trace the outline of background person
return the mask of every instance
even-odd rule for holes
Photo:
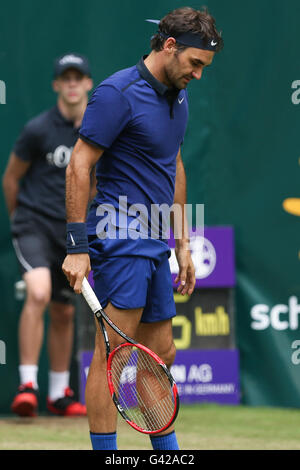
[[[75,401],[73,392],[69,386],[69,370],[73,341],[73,325],[74,307],[72,301],[72,291],[61,269],[61,263],[65,255],[65,170],[78,135],[92,83],[88,61],[85,57],[77,54],[66,54],[55,60],[53,89],[58,95],[56,106],[32,119],[27,123],[18,139],[10,156],[3,179],[3,187],[8,210],[11,217],[11,230],[15,250],[26,286],[27,295],[21,314],[19,325],[20,386],[12,404],[12,411],[21,416],[35,416],[38,408],[38,362],[44,334],[44,313],[48,304],[50,314],[48,348],[50,367],[47,406],[48,410],[58,415],[86,415],[86,407]]]
[[[111,320],[129,336],[144,344],[156,352],[169,367],[175,358],[175,347],[172,334],[172,317],[176,315],[168,257],[169,249],[166,241],[161,238],[134,239],[118,237],[114,240],[96,232],[100,217],[96,212],[99,205],[112,205],[117,213],[117,220],[110,223],[118,228],[117,233],[124,235],[123,214],[119,213],[118,201],[121,194],[127,197],[128,205],[141,204],[149,215],[152,205],[165,203],[170,207],[175,202],[183,208],[186,201],[186,180],[180,149],[186,129],[188,113],[187,84],[193,79],[200,79],[204,68],[210,65],[215,54],[222,46],[222,40],[215,27],[215,21],[206,11],[202,12],[187,7],[170,12],[160,21],[159,30],[151,42],[152,50],[149,56],[142,58],[137,65],[118,72],[102,82],[95,91],[89,103],[84,117],[79,139],[74,149],[67,171],[66,187],[68,234],[67,238],[68,254],[63,265],[63,269],[76,293],[80,291],[83,277],[88,275],[91,257],[96,294]],[[105,349],[101,334],[97,334],[94,354],[87,381],[86,399],[93,449],[116,449],[116,410],[109,395],[105,373]],[[195,284],[195,274],[186,231],[181,238],[176,240],[176,255],[179,266],[178,291],[182,294],[192,294]],[[170,450],[179,448],[173,427],[151,439],[153,448]],[[89,173],[96,163],[97,193],[85,225],[89,189]],[[109,334],[112,349],[123,340],[110,329]],[[183,224],[183,220],[179,219],[174,224]]]

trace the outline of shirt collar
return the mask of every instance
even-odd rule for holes
[[[79,129],[80,127],[79,125],[79,128],[75,128],[74,126],[74,122],[65,118],[61,113],[59,109],[57,104],[56,104],[53,109],[53,110],[55,117],[56,120],[58,124],[72,127],[75,129]]]
[[[180,90],[173,88],[175,89],[170,89],[164,84],[158,80],[154,77],[146,66],[144,62],[145,58],[146,60],[147,54],[140,59],[136,66],[142,78],[150,84],[152,88],[154,88],[159,94],[163,96],[164,95],[175,95],[177,96]]]

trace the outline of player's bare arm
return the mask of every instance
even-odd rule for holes
[[[195,271],[189,247],[189,238],[187,217],[185,213],[186,195],[186,178],[184,166],[183,164],[180,149],[177,155],[175,189],[174,200],[174,204],[180,206],[181,210],[180,212],[175,211],[171,216],[171,221],[174,233],[180,234],[179,238],[176,238],[175,252],[179,267],[179,272],[175,281],[176,283],[180,282],[177,291],[183,295],[187,294],[191,295],[195,286]]]
[[[91,172],[96,163],[104,151],[87,143],[80,139],[78,139],[73,151],[70,161],[66,171],[66,201],[67,223],[74,222],[85,223],[86,217],[87,207],[90,195]],[[62,268],[71,285],[76,293],[80,293],[83,278],[88,275],[91,268],[89,256],[87,253],[76,253],[72,254],[68,254],[65,259]]]
[[[4,194],[9,214],[11,216],[16,208],[17,204],[17,198],[19,190],[19,183],[22,178],[26,173],[31,164],[31,162],[21,160],[13,151],[10,155],[8,163],[2,179],[3,189]]]

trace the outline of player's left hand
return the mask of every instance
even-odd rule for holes
[[[183,243],[178,246],[176,246],[175,251],[176,256],[179,267],[179,271],[178,275],[175,280],[175,284],[179,282],[179,286],[177,288],[177,292],[184,296],[186,294],[191,295],[194,289],[196,280],[195,277],[195,270],[190,251],[188,241],[187,243]]]

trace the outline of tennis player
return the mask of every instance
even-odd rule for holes
[[[74,399],[73,392],[69,386],[69,369],[73,339],[73,323],[74,307],[72,301],[74,293],[61,270],[61,264],[65,256],[65,171],[77,138],[88,99],[88,92],[92,87],[89,65],[85,57],[75,54],[67,54],[55,60],[53,88],[58,96],[56,106],[44,112],[27,123],[18,139],[10,156],[3,180],[4,193],[11,218],[11,228],[14,246],[26,286],[27,295],[21,314],[19,326],[20,386],[12,404],[12,411],[21,416],[36,416],[38,405],[38,364],[44,329],[43,315],[48,303],[50,316],[48,345],[50,368],[47,406],[50,412],[61,415],[86,415],[86,407]]]
[[[95,90],[85,113],[80,133],[67,170],[67,255],[62,268],[76,293],[80,293],[83,277],[87,276],[92,266],[96,293],[107,314],[121,330],[156,352],[169,367],[175,356],[171,319],[176,315],[168,257],[170,253],[162,228],[163,224],[153,220],[150,210],[163,204],[171,207],[174,202],[182,208],[186,202],[186,178],[180,150],[185,134],[188,117],[188,98],[186,88],[191,79],[199,80],[205,67],[212,63],[215,53],[222,48],[222,40],[215,27],[215,21],[207,12],[185,7],[168,13],[159,23],[158,31],[151,40],[152,52],[140,60],[137,65],[118,72],[102,82]],[[109,394],[105,374],[105,350],[101,334],[97,334],[94,354],[87,380],[86,401],[93,449],[117,449],[116,422],[116,411]],[[195,272],[189,249],[189,242],[184,219],[174,214],[174,228],[182,228],[182,236],[176,240],[176,254],[179,266],[178,293],[191,295],[195,285]],[[159,435],[151,436],[152,448],[170,450],[179,449],[174,428],[170,428]],[[89,173],[96,163],[97,191],[86,222],[86,213],[89,190]],[[123,340],[110,330],[111,349]],[[140,237],[136,236],[137,229],[134,212],[143,213],[139,220]]]

